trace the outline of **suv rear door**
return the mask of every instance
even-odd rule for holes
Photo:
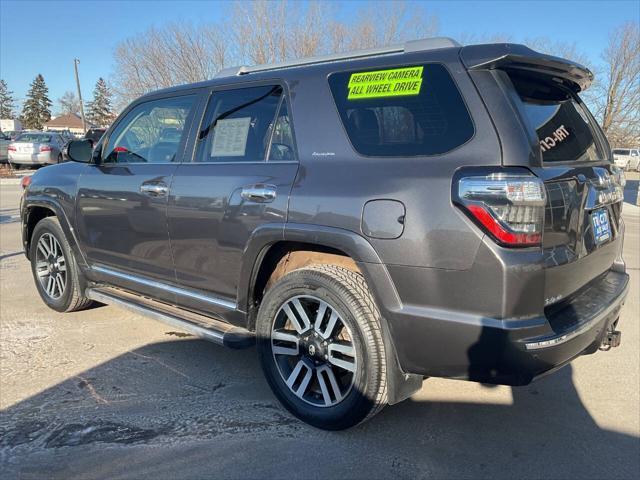
[[[252,234],[263,224],[282,225],[286,222],[288,199],[298,169],[289,104],[282,85],[273,83],[261,84],[248,85],[213,89],[192,150],[193,155],[178,167],[173,180],[168,208],[168,223],[177,282],[181,286],[192,289],[193,294],[178,295],[177,304],[187,308],[224,315],[235,307],[243,253]]]
[[[198,96],[181,94],[142,102],[135,105],[124,115],[94,151],[97,162],[88,165],[78,180],[76,226],[81,246],[91,267],[94,278],[173,302],[173,293],[164,286],[175,279],[167,228],[166,208],[169,188],[173,174],[182,157],[185,141],[197,102]]]

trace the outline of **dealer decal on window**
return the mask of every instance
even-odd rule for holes
[[[569,131],[562,125],[554,131],[551,136],[548,136],[540,140],[539,142],[542,152],[545,152],[555,147],[562,142],[569,136]]]
[[[419,95],[422,82],[423,67],[421,66],[403,68],[368,72],[356,73],[351,74],[348,86],[349,91],[348,98],[350,100],[411,95]]]

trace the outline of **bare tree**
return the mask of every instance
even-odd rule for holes
[[[320,54],[325,52],[327,47],[326,43],[329,13],[327,4],[318,1],[308,2],[305,10],[290,30],[289,41],[289,56],[293,58],[301,58]]]
[[[57,101],[62,115],[71,114],[76,114],[76,115],[80,113],[80,102],[76,94],[71,91],[66,91]]]
[[[493,33],[489,34],[485,33],[477,33],[466,31],[457,36],[457,40],[463,45],[494,43],[504,43],[515,42],[514,38],[511,34],[503,33]]]
[[[379,46],[434,34],[437,29],[437,18],[427,15],[420,5],[412,5],[410,10],[402,1],[375,2],[360,10],[355,21],[347,23],[331,21],[333,5],[319,1],[299,2],[291,0],[278,1],[257,0],[232,3],[225,16],[228,20],[223,24],[204,24],[197,26],[187,23],[173,23],[160,27],[152,27],[139,35],[128,38],[118,44],[114,52],[115,72],[112,84],[119,107],[149,91],[178,84],[195,82],[211,78],[223,67],[234,64],[262,64],[326,53]]]
[[[613,146],[636,146],[640,141],[640,29],[636,23],[629,22],[613,30],[610,35],[608,44],[601,56],[604,66],[599,72],[600,80],[594,85],[592,103],[597,117],[601,124],[603,130]]]
[[[287,56],[287,24],[289,19],[288,10],[289,5],[286,1],[272,2],[265,0],[258,0],[253,2],[236,2],[232,10],[232,18],[231,22],[233,26],[235,43],[239,48],[238,54],[244,61],[254,64],[262,64],[285,60]]]
[[[559,57],[564,58],[583,65],[592,68],[591,61],[585,53],[580,50],[575,42],[567,42],[552,40],[546,37],[538,37],[534,38],[526,39],[522,42],[531,48],[540,52]]]
[[[115,72],[114,90],[121,103],[125,103],[149,91],[184,83],[190,83],[212,78],[228,61],[229,44],[226,39],[224,28],[217,25],[206,25],[196,26],[186,23],[172,23],[160,29],[152,27],[140,35],[126,39],[118,44],[114,52]]]
[[[427,14],[421,5],[411,4],[410,8],[403,1],[376,1],[367,3],[366,7],[359,10],[353,23],[331,22],[328,44],[332,52],[337,52],[378,47],[408,40],[433,36],[438,32],[438,22],[437,17]]]

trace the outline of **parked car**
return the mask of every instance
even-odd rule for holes
[[[3,132],[0,132],[0,163],[7,163],[8,159],[8,145],[10,144],[11,140],[9,136]]]
[[[9,162],[17,167],[28,166],[41,166],[50,164],[61,163],[63,160],[62,150],[66,142],[63,139],[59,134],[52,132],[28,132],[20,135],[8,146],[8,156]]]
[[[4,131],[5,136],[12,140],[12,141],[16,139],[23,131],[19,130],[15,130],[17,131]]]
[[[89,128],[84,136],[84,138],[89,140],[95,144],[99,141],[106,131],[106,129],[100,128]]]
[[[64,130],[57,133],[59,133],[60,134],[64,141],[68,143],[69,142],[77,139],[71,132],[70,130]]]
[[[464,46],[448,39],[428,39],[390,48],[223,71],[212,81],[160,90],[132,102],[94,147],[86,140],[69,144],[70,162],[37,172],[23,195],[21,210],[24,246],[39,294],[47,305],[60,312],[79,310],[95,302],[118,305],[230,347],[240,348],[255,344],[269,385],[287,409],[308,423],[326,429],[344,429],[370,418],[384,406],[410,397],[427,377],[449,377],[493,384],[524,385],[580,356],[619,345],[618,317],[629,286],[621,253],[623,238],[621,174],[615,169],[605,136],[578,95],[592,83],[592,73],[581,65],[513,44]]]
[[[614,149],[613,151],[614,161],[616,165],[624,170],[635,171],[640,171],[640,149],[634,148],[636,149]]]

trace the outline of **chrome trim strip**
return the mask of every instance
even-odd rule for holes
[[[538,341],[525,343],[526,350],[536,350],[555,346],[564,343],[589,330],[606,317],[617,308],[620,308],[623,304],[629,289],[629,283],[628,280],[621,294],[606,308],[599,314],[576,329],[566,334],[555,337],[549,337]]]
[[[173,293],[177,295],[193,299],[218,306],[231,310],[236,310],[236,303],[215,297],[206,296],[184,289],[176,287],[152,280],[136,276],[101,266],[92,266],[90,270],[126,280],[157,289]]]
[[[224,333],[216,330],[210,330],[167,314],[129,302],[125,300],[94,290],[96,289],[88,288],[85,293],[88,298],[98,302],[117,306],[130,311],[153,319],[183,330],[221,345],[224,345]]]

